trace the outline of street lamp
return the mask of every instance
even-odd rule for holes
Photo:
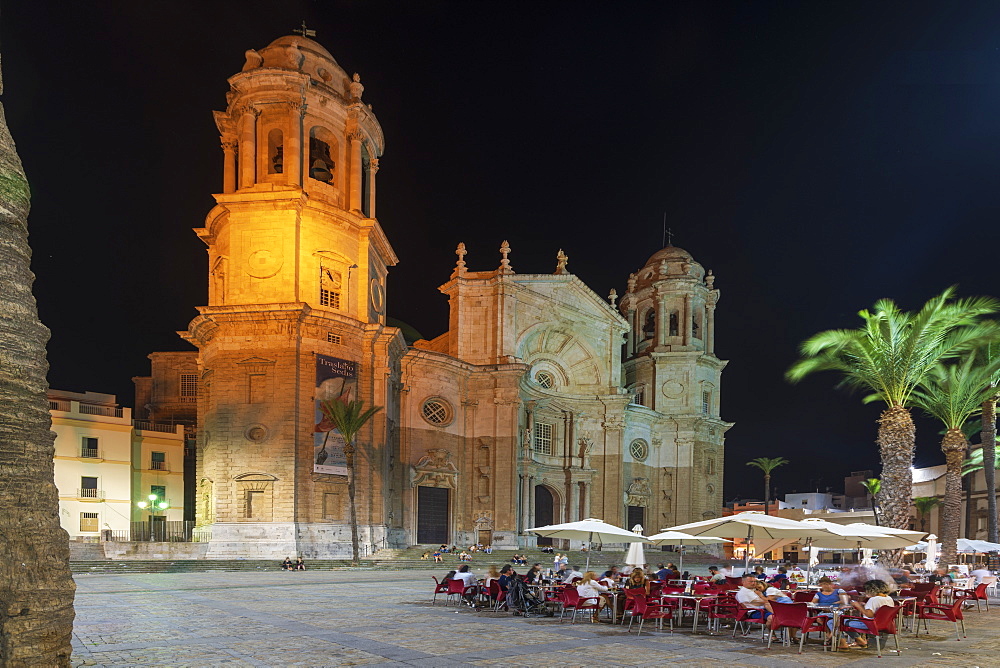
[[[164,511],[170,508],[169,502],[164,499],[161,500],[157,494],[152,493],[148,495],[147,500],[138,501],[136,504],[139,509],[150,511],[149,523],[150,533],[149,541],[154,541],[154,536],[153,526],[154,522],[153,518],[156,511]]]

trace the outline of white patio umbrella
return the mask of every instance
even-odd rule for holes
[[[683,568],[684,548],[688,545],[705,545],[723,543],[732,541],[725,539],[712,536],[693,536],[686,533],[674,531],[665,531],[648,537],[648,539],[652,545],[676,545],[680,547],[679,568],[680,572],[683,573]]]
[[[542,537],[585,541],[589,543],[597,542],[620,543],[646,542],[648,540],[643,536],[607,523],[599,519],[590,518],[574,522],[525,529]],[[589,569],[590,552],[588,548],[586,569]]]
[[[625,564],[640,568],[644,567],[646,561],[642,542],[631,542],[624,561]],[[632,527],[632,532],[641,535],[644,529],[641,525],[637,524]]]
[[[936,535],[932,534],[927,537],[927,540],[925,566],[928,571],[933,571],[937,566],[938,547]]]
[[[750,547],[755,539],[766,539],[771,541],[772,545],[790,542],[803,538],[812,530],[801,522],[764,514],[758,511],[750,511],[729,516],[725,516],[667,528],[662,531],[677,531],[696,536],[718,536],[730,539],[744,539],[747,543],[745,570],[749,570]]]
[[[859,523],[847,525],[842,525],[816,518],[806,518],[802,522],[817,528],[825,529],[829,535],[812,537],[808,539],[810,546],[831,549],[856,549],[860,551],[862,564],[868,565],[867,560],[873,562],[871,550],[895,549],[908,547],[913,537],[893,534],[883,531],[881,527]],[[905,532],[919,536],[919,532]],[[869,551],[866,555],[865,549]]]
[[[874,530],[884,534],[913,538],[914,542],[924,540],[928,534],[927,532],[909,530],[869,524],[865,523],[853,523],[845,525],[847,527],[861,528]],[[893,548],[883,548],[886,549],[895,549]]]

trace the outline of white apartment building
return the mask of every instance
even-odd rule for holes
[[[59,494],[61,524],[73,539],[99,536],[102,530],[122,531],[129,530],[133,521],[163,522],[183,519],[183,470],[184,436],[182,426],[162,425],[141,421],[133,421],[131,409],[118,406],[115,395],[92,392],[73,392],[50,390],[48,395],[53,430],[55,434],[54,475]],[[142,510],[136,504],[152,494],[170,505],[167,509]]]

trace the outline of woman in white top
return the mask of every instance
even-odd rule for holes
[[[583,579],[577,586],[577,591],[581,599],[590,598],[596,598],[599,610],[604,607],[607,601],[601,594],[609,591],[608,587],[598,581],[596,573],[592,571],[588,571],[583,575]],[[597,618],[597,611],[593,617]]]
[[[856,601],[851,601],[851,606],[865,618],[873,618],[878,610],[885,605],[894,606],[895,602],[889,595],[890,587],[886,582],[879,580],[869,580],[864,584],[865,592],[869,598],[864,605]],[[847,634],[851,636],[855,644],[860,647],[867,647],[867,641],[866,636],[848,631]],[[867,629],[862,622],[847,619],[846,624],[849,628]],[[841,638],[840,647],[845,648],[849,646],[845,639]]]

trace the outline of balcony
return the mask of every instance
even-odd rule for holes
[[[108,417],[114,417],[119,418],[123,417],[124,408],[120,407],[106,406],[80,403],[78,407],[80,414],[98,415]]]
[[[150,461],[150,470],[166,471],[167,467],[166,462],[162,461]]]
[[[105,497],[104,490],[88,488],[78,488],[77,493],[77,498],[93,500],[99,500],[103,501]]]
[[[158,423],[146,420],[133,420],[133,424],[136,429],[140,431],[149,431],[175,434],[177,431],[178,424]]]
[[[80,453],[80,457],[83,458],[100,459],[100,453],[98,448],[81,447]]]

